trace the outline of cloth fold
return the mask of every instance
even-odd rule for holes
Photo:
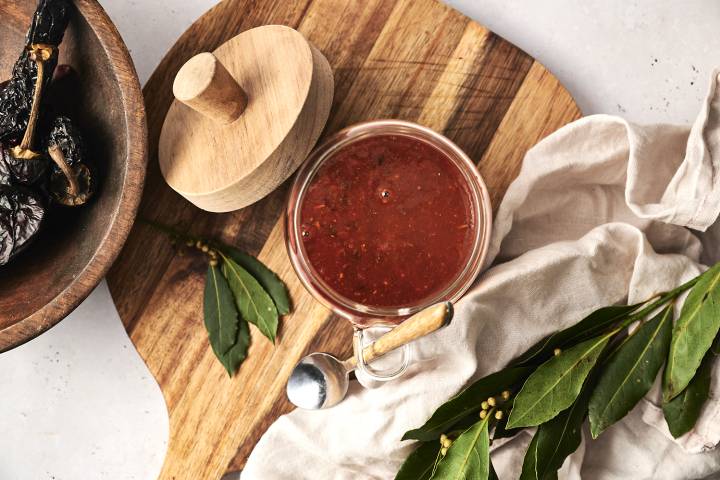
[[[488,266],[473,288],[458,304],[452,325],[413,344],[414,362],[402,379],[369,391],[354,383],[345,402],[327,411],[295,411],[280,418],[269,428],[252,453],[241,477],[246,480],[305,479],[392,479],[414,444],[399,441],[405,431],[421,425],[440,404],[471,382],[499,369],[545,335],[574,323],[601,306],[643,300],[695,276],[705,268],[702,263],[720,261],[720,227],[716,221],[720,210],[720,100],[715,72],[706,100],[692,128],[669,125],[638,126],[616,117],[601,115],[585,117],[555,132],[528,152],[520,173],[506,193],[495,219]],[[560,479],[679,479],[702,478],[720,470],[720,421],[720,367],[715,366],[710,397],[694,430],[677,440],[672,439],[661,415],[659,384],[622,420],[594,440],[585,432],[583,444],[562,466]],[[491,458],[501,479],[518,478],[531,432],[523,432],[509,441],[494,444]]]

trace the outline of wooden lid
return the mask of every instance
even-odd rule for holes
[[[298,32],[286,26],[272,25],[248,30],[230,40],[211,53],[202,53],[189,60],[178,72],[173,87],[175,99],[166,116],[159,143],[159,161],[163,176],[171,187],[199,208],[214,212],[225,212],[243,208],[270,193],[294,172],[316,143],[328,117],[333,95],[333,77],[329,64],[322,54]]]

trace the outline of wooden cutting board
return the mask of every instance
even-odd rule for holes
[[[331,314],[306,293],[294,274],[285,251],[281,219],[289,182],[255,205],[230,214],[208,214],[190,205],[164,183],[157,164],[158,135],[172,99],[171,84],[180,66],[195,53],[211,50],[243,30],[265,24],[284,24],[296,28],[327,56],[335,75],[335,98],[324,136],[353,123],[378,118],[395,118],[414,121],[444,133],[476,160],[488,186],[495,208],[518,171],[525,151],[546,135],[580,116],[580,110],[558,80],[524,52],[450,8],[432,0],[225,0],[198,20],[172,47],[144,88],[149,127],[150,163],[140,216],[235,245],[258,256],[286,281],[294,302],[294,313],[284,319],[275,348],[255,330],[248,358],[237,376],[230,380],[209,347],[202,319],[202,299],[206,262],[199,257],[178,255],[164,237],[138,223],[108,278],[112,294],[131,339],[162,388],[170,414],[170,440],[161,479],[219,479],[226,470],[241,469],[257,440],[278,416],[292,410],[284,395],[285,382],[296,361],[307,352],[321,350],[347,356],[351,350],[351,327]]]

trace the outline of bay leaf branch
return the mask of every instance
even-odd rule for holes
[[[237,371],[237,370],[247,357],[249,347],[251,340],[248,322],[242,319],[239,319],[239,326],[235,343],[230,349],[218,358],[228,373],[232,377]]]
[[[423,426],[405,433],[402,440],[414,439],[426,441],[439,438],[442,433],[446,433],[455,425],[468,416],[476,416],[480,409],[481,402],[492,396],[498,395],[504,390],[509,389],[514,385],[522,383],[533,370],[529,367],[510,367],[482,378],[478,380],[438,408]]]
[[[588,385],[583,388],[581,393],[571,406],[551,420],[539,426],[529,446],[524,458],[520,480],[552,480],[557,479],[557,471],[563,464],[567,456],[576,451],[582,440],[582,425],[587,415],[588,405],[592,386]]]
[[[493,410],[489,414],[459,436],[448,450],[446,455],[439,463],[432,479],[437,480],[485,479],[489,477],[490,468],[488,422],[492,416]]]
[[[623,417],[645,396],[652,386],[666,358],[671,339],[673,310],[673,304],[669,304],[654,318],[642,324],[621,346],[617,352],[608,359],[604,366],[604,370],[592,395],[589,406],[589,414],[592,437],[597,438],[602,431]]]
[[[626,319],[642,305],[640,303],[633,305],[623,305],[604,307],[594,311],[577,323],[569,327],[552,334],[538,342],[512,362],[511,365],[518,366],[540,364],[551,358],[555,348],[563,349],[601,334]]]
[[[277,309],[272,299],[256,279],[234,261],[221,252],[223,259],[222,270],[234,295],[237,307],[243,319],[257,326],[261,333],[267,337],[271,342],[275,342],[279,318]]]
[[[688,385],[681,393],[671,400],[667,402],[663,402],[663,412],[666,422],[673,437],[677,438],[692,430],[697,421],[700,416],[703,406],[709,397],[713,364],[715,360],[715,356],[714,352],[710,351],[706,355],[701,364],[694,377]]]
[[[611,337],[618,333],[618,329],[578,344],[552,358],[538,367],[525,383],[515,399],[508,423],[508,428],[537,426],[553,418],[572,404],[579,394],[587,376],[597,361]]]
[[[240,266],[249,272],[267,292],[273,300],[280,315],[287,315],[291,310],[291,303],[286,286],[276,274],[256,258],[235,248],[229,247],[220,247],[219,249],[224,251],[225,254],[231,258]]]
[[[235,344],[239,325],[238,318],[238,313],[230,287],[218,268],[211,265],[207,270],[204,298],[204,321],[208,334],[211,346],[218,357],[224,354]]]
[[[699,280],[691,290],[682,308],[681,313],[673,329],[670,349],[664,374],[663,393],[663,398],[666,404],[686,388],[694,376],[706,353],[710,348],[720,328],[720,264],[716,264],[700,276]]]
[[[435,466],[439,458],[441,445],[438,441],[431,441],[429,442],[423,442],[407,458],[396,475],[395,480],[430,480],[433,474]]]

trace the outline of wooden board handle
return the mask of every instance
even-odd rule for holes
[[[435,331],[449,324],[453,316],[453,305],[449,302],[443,302],[427,308],[409,318],[363,350],[363,356],[366,363],[371,362],[381,356],[404,345]],[[348,370],[354,369],[358,364],[355,356],[343,362]]]

